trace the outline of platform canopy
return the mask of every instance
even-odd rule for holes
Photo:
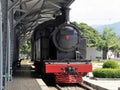
[[[18,35],[20,39],[23,37],[30,36],[30,35],[33,31],[35,28],[36,27],[40,24],[46,21],[53,19],[57,18],[55,17],[62,14],[61,12],[61,8],[64,8],[69,7],[74,0],[12,0],[10,1],[9,2],[9,11],[13,10],[14,18],[14,22],[13,27],[15,28]]]
[[[63,9],[69,7],[72,3],[75,0],[0,0],[0,90],[6,90],[7,82],[8,81],[12,80],[12,78],[13,72],[17,64],[16,62],[19,60],[19,48],[21,44],[22,46],[22,42],[26,37],[30,37],[32,34],[32,33],[38,25],[43,23],[46,21],[50,20],[54,20],[57,16],[61,15],[65,16],[63,14]]]

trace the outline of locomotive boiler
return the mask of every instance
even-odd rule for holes
[[[32,58],[34,61],[34,63],[36,71],[37,72],[44,76],[47,74],[51,74],[54,75],[57,84],[58,83],[78,83],[82,82],[82,76],[86,74],[87,72],[91,72],[92,70],[92,66],[89,59],[88,61],[86,58],[86,37],[82,34],[81,33],[79,28],[73,24],[69,22],[66,21],[68,21],[66,14],[63,13],[62,15],[56,17],[56,19],[47,21],[41,24],[37,27],[36,28],[32,36]]]

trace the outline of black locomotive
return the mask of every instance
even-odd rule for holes
[[[56,17],[56,19],[47,21],[41,24],[37,27],[36,28],[32,36],[32,59],[34,60],[34,64],[36,68],[36,72],[38,72],[42,75],[43,75],[51,73],[55,75],[56,82],[59,83],[77,83],[82,82],[82,78],[83,74],[88,72],[92,71],[92,66],[89,62],[91,61],[87,60],[86,59],[86,40],[85,36],[80,33],[80,31],[75,25],[68,22],[66,22],[66,17],[64,13],[63,15],[59,16]]]

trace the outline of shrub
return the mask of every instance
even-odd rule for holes
[[[94,77],[103,78],[120,78],[120,69],[116,69],[106,68],[96,68],[98,69],[94,69],[93,72]]]
[[[101,59],[103,58],[100,56],[96,56],[96,58],[99,62],[100,60]]]
[[[102,57],[100,56],[96,56],[96,59],[102,59]]]
[[[113,60],[108,60],[103,64],[103,68],[114,68],[112,69],[116,68],[119,68],[119,65],[117,61]]]

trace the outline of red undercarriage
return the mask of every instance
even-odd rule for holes
[[[56,83],[79,83],[83,81],[82,78],[83,74],[88,72],[92,72],[92,64],[62,64],[56,63],[58,64],[46,64],[46,73],[54,73],[56,77]]]

